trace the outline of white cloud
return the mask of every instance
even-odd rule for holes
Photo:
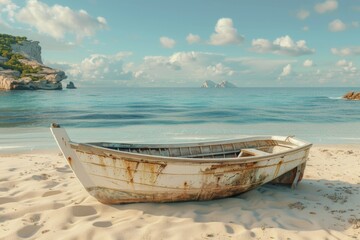
[[[232,19],[228,18],[222,18],[220,19],[219,19],[215,27],[215,33],[212,34],[210,38],[209,44],[214,45],[222,45],[235,44],[239,44],[245,39],[237,33],[237,29],[235,28],[234,28]]]
[[[196,43],[200,42],[201,39],[199,35],[197,35],[190,33],[186,38],[187,42],[190,44]]]
[[[292,70],[291,64],[287,64],[284,68],[283,66],[283,69],[279,77],[285,77],[291,74]]]
[[[294,66],[299,61],[292,58],[286,59],[244,58],[237,58],[229,59],[224,55],[205,52],[179,52],[166,56],[146,56],[141,63],[127,62],[127,57],[132,53],[126,52],[121,52],[115,55],[92,54],[79,63],[75,64],[62,63],[58,64],[45,63],[54,67],[65,70],[70,80],[81,81],[87,81],[87,84],[98,84],[107,85],[115,83],[130,86],[154,87],[165,86],[181,86],[198,87],[206,80],[212,80],[218,82],[225,80],[244,86],[256,86],[260,84],[263,86],[272,86],[277,83],[283,86],[312,86],[319,83],[337,86],[339,85],[339,79],[345,80],[356,83],[360,76],[353,62],[349,62],[345,60],[337,62],[337,66],[320,70],[314,67],[300,73],[295,72]],[[285,79],[290,79],[293,81],[280,81]]]
[[[328,27],[330,31],[335,32],[344,31],[346,29],[346,25],[339,19],[335,19],[335,20],[329,23]]]
[[[99,30],[107,27],[106,19],[102,17],[95,18],[91,16],[84,10],[75,11],[68,7],[56,4],[57,5],[50,6],[38,0],[29,0],[26,5],[17,12],[15,16],[18,21],[35,28],[40,33],[49,35],[56,39],[63,39],[68,34],[72,34],[76,36],[77,40],[81,40],[83,38],[92,36]]]
[[[254,39],[252,42],[252,50],[259,53],[272,53],[281,55],[298,56],[302,55],[311,54],[315,52],[315,50],[311,49],[306,46],[306,41],[304,40],[300,40],[296,42],[295,42],[288,36],[285,36],[278,38],[271,42],[269,40],[265,39]]]
[[[348,47],[340,49],[336,48],[331,48],[331,52],[335,55],[341,56],[358,55],[360,55],[360,46],[355,46],[357,47]]]
[[[357,72],[357,68],[354,66],[353,62],[347,61],[344,59],[340,60],[336,63],[336,67],[337,66],[341,67],[344,72],[352,73],[356,73]]]
[[[0,17],[1,17],[1,13],[4,13],[8,15],[9,20],[13,22],[14,20],[15,13],[16,11],[19,7],[10,0],[0,0]],[[1,19],[0,20],[1,22]]]
[[[163,36],[164,37],[160,37],[160,42],[163,47],[168,48],[173,48],[175,46],[176,42],[176,41],[170,38]]]
[[[132,78],[132,73],[127,70],[123,60],[128,56],[129,56],[133,53],[127,52],[120,52],[114,55],[93,54],[83,60],[77,64],[68,64],[64,63],[60,64],[49,63],[49,65],[59,68],[64,70],[69,77],[70,81],[72,79],[84,81],[90,81],[113,80],[128,80]]]
[[[335,64],[338,66],[343,66],[347,65],[347,61],[344,59],[340,60]]]
[[[309,31],[309,27],[307,26],[305,26],[301,29],[304,31]]]
[[[310,16],[310,12],[306,10],[299,10],[296,15],[298,19],[303,20],[309,17]]]
[[[207,70],[210,74],[211,75],[226,75],[230,76],[234,75],[234,71],[230,68],[225,66],[221,63],[216,63],[218,64],[212,65],[207,66]]]
[[[308,59],[304,61],[303,66],[306,67],[312,67],[313,65],[313,61],[309,59]]]
[[[170,86],[174,85],[191,86],[200,86],[203,81],[211,79],[215,81],[228,80],[232,80],[236,81],[239,74],[237,70],[239,69],[238,65],[228,61],[227,60],[224,55],[204,52],[177,52],[169,56],[146,56],[141,64],[132,66],[129,70],[134,73],[134,83],[140,84],[146,86]]]
[[[316,12],[317,12],[321,14],[332,11],[336,10],[338,6],[337,0],[326,0],[326,1],[322,3],[316,4],[314,8]]]

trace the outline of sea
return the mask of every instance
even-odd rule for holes
[[[58,148],[49,129],[51,123],[57,123],[65,127],[72,141],[87,142],[108,141],[134,143],[161,143],[194,142],[239,138],[248,136],[271,135],[294,136],[316,144],[337,144],[360,143],[360,101],[346,101],[340,97],[349,91],[360,91],[360,88],[230,88],[225,89],[179,88],[105,88],[86,87],[73,90],[67,89],[60,91],[0,91],[0,153],[7,153]]]

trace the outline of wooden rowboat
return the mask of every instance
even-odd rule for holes
[[[198,200],[208,200],[233,196],[252,189],[269,182],[288,184],[294,187],[302,179],[311,144],[292,137],[275,136],[263,137],[254,137],[242,139],[190,144],[131,144],[102,142],[92,143],[77,143],[70,141],[66,131],[57,124],[52,124],[51,130],[64,156],[81,183],[89,193],[99,201],[106,204],[144,202],[168,202]]]

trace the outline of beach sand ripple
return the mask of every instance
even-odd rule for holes
[[[269,184],[237,196],[219,200],[200,202],[165,203],[161,204],[147,203],[116,205],[105,205],[98,202],[84,190],[70,169],[58,153],[26,153],[0,156],[0,239],[174,239],[305,239],[360,239],[360,145],[323,145],[312,148],[303,180],[294,191],[290,187]]]

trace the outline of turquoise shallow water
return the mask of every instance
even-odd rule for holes
[[[69,135],[79,141],[87,141],[108,140],[134,142],[166,142],[193,141],[211,139],[240,137],[246,135],[295,135],[316,143],[360,143],[360,101],[345,101],[340,98],[346,91],[359,89],[335,88],[248,88],[226,89],[168,88],[149,89],[93,88],[84,88],[75,90],[51,91],[34,91],[0,92],[0,151],[16,151],[20,149],[36,149],[56,147],[47,128],[51,122],[57,122],[69,129]]]

